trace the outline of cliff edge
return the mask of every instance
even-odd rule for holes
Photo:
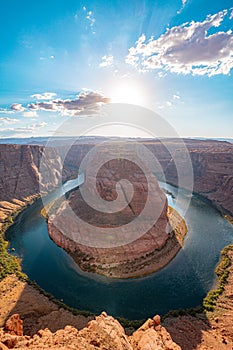
[[[55,214],[51,207],[48,221],[48,233],[55,243],[67,251],[84,271],[99,273],[110,277],[125,278],[140,276],[157,271],[166,265],[177,253],[182,246],[183,240],[186,233],[186,226],[184,221],[177,212],[168,207],[166,196],[159,186],[155,177],[147,179],[140,168],[135,164],[124,159],[120,160],[113,159],[102,166],[96,179],[96,187],[101,198],[110,203],[117,198],[116,188],[119,179],[127,179],[133,187],[133,196],[131,202],[125,201],[126,191],[121,188],[122,194],[122,202],[124,209],[115,213],[104,213],[94,209],[85,202],[79,189],[73,192],[67,200],[56,207]],[[106,242],[114,242],[114,247],[98,247],[99,241],[96,242],[96,246],[86,244],[82,244],[82,240],[95,236],[99,227],[106,229],[102,235],[106,235]],[[149,195],[149,190],[152,194],[153,200],[146,212],[140,219],[136,225],[131,225],[132,221],[137,220],[145,206]],[[120,231],[120,235],[115,237],[113,233],[109,238],[109,231],[117,227]],[[87,177],[83,186],[88,186],[92,192],[92,181]],[[123,243],[119,245],[118,236],[123,239]],[[129,235],[133,237],[132,241],[128,242]],[[149,220],[153,223],[148,230]],[[138,231],[140,235],[137,239]]]
[[[156,316],[152,319],[148,319],[145,324],[130,336],[127,336],[123,328],[117,320],[103,312],[100,316],[89,322],[86,327],[80,330],[71,326],[68,326],[53,333],[48,328],[38,331],[33,337],[20,335],[17,335],[17,323],[12,324],[13,318],[19,321],[18,315],[14,315],[7,321],[8,327],[5,326],[5,330],[0,329],[0,349],[5,350],[10,348],[12,349],[16,348],[21,350],[28,349],[43,349],[62,350],[66,349],[95,350],[99,349],[106,350],[157,350],[181,350],[180,346],[173,342],[170,335],[160,323],[160,317]]]

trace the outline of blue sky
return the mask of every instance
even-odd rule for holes
[[[1,3],[0,20],[0,82],[0,137],[51,135],[67,117],[79,118],[92,111],[101,104],[112,102],[137,103],[153,110],[161,115],[174,127],[181,136],[224,137],[233,137],[233,81],[232,77],[233,59],[233,6],[232,1],[190,0],[151,1],[147,0],[121,1],[95,1],[53,0],[36,2],[25,0],[11,0]],[[67,98],[74,103],[67,104]]]

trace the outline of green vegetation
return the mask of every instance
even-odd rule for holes
[[[56,299],[53,295],[45,291],[34,282],[29,279],[28,276],[21,271],[20,259],[14,256],[10,255],[7,251],[8,242],[4,238],[4,233],[9,226],[13,224],[15,218],[25,207],[23,208],[7,218],[4,223],[2,230],[0,232],[0,281],[8,275],[15,274],[22,281],[27,283],[44,295],[51,301],[55,303],[60,308],[70,311],[73,315],[94,316],[91,312],[79,310],[68,306],[61,301]],[[208,293],[203,302],[203,306],[195,308],[174,310],[165,315],[163,319],[170,317],[176,317],[186,315],[196,316],[198,313],[202,313],[204,311],[213,311],[219,296],[223,292],[229,273],[228,269],[231,264],[231,260],[229,256],[229,251],[233,251],[233,244],[224,248],[221,253],[222,258],[216,269],[216,273],[219,280],[218,286],[216,290],[212,290]],[[130,320],[123,318],[116,318],[124,328],[129,328],[138,329],[146,320]],[[57,202],[56,204],[56,208],[61,203]]]
[[[187,309],[183,309],[173,310],[170,311],[165,315],[161,318],[162,323],[166,318],[173,317],[177,317],[181,316],[188,315],[196,317],[199,314],[203,313],[203,308],[204,307],[200,306],[199,307]],[[135,330],[142,326],[146,321],[146,319],[142,320],[130,320],[122,318],[117,318],[117,319],[124,328],[132,328]]]
[[[233,225],[233,220],[232,216],[224,214],[223,217],[229,222]]]
[[[33,281],[30,280],[28,276],[21,271],[20,259],[8,253],[7,249],[8,243],[4,238],[4,234],[8,227],[13,224],[15,217],[26,207],[24,207],[13,215],[8,217],[5,221],[2,230],[0,230],[0,281],[2,281],[7,275],[14,274],[23,282],[25,282],[30,285],[44,295],[51,301],[55,303],[58,307],[70,311],[74,315],[82,315],[86,317],[90,316],[94,316],[94,314],[90,312],[76,309],[68,306],[61,301],[57,299],[52,295],[44,290]]]
[[[3,238],[2,234],[0,234],[0,281],[8,275],[11,274],[16,273],[20,271],[20,263],[19,259],[7,253],[7,246],[8,244]]]
[[[217,301],[218,297],[223,293],[226,282],[229,275],[229,271],[228,268],[231,264],[231,260],[228,254],[230,252],[228,251],[233,251],[233,245],[229,245],[223,249],[221,253],[222,257],[221,261],[220,262],[215,271],[217,275],[219,280],[218,284],[218,288],[209,292],[203,301],[203,306],[206,311],[213,311]]]
[[[233,251],[233,244],[224,248],[221,252],[222,257],[220,262],[216,268],[215,272],[218,277],[218,285],[217,289],[209,291],[209,292],[203,301],[203,305],[195,308],[185,309],[172,310],[167,313],[162,319],[163,320],[169,317],[177,317],[187,315],[196,316],[206,311],[214,311],[218,298],[223,292],[229,275],[229,271],[228,269],[231,264],[231,260],[229,256],[229,251]]]
[[[13,224],[13,219],[11,215],[7,217],[6,222],[6,223],[11,224]]]
[[[185,309],[179,308],[181,309],[173,310],[169,311],[167,314],[162,317],[162,320],[164,320],[169,317],[177,317],[186,315],[195,316],[198,314],[203,313],[203,307],[201,306],[199,306],[195,308]]]
[[[5,220],[2,227],[2,230],[0,230],[0,281],[8,275],[10,274],[17,273],[15,274],[21,273],[20,259],[14,256],[10,255],[7,251],[8,243],[4,238],[4,234],[7,229],[13,224],[15,217],[26,207],[24,206],[13,214],[8,216]]]
[[[117,318],[116,318],[120,324],[121,324],[123,328],[133,328],[135,330],[139,328],[145,323],[146,319],[142,320],[130,320],[123,318],[119,317]]]
[[[52,201],[44,207],[41,211],[41,215],[46,219],[51,215],[56,213],[61,206],[64,202],[64,197],[62,196]]]
[[[64,303],[61,301],[57,299],[51,294],[47,292],[39,286],[36,282],[32,281],[24,274],[23,273],[21,277],[19,276],[22,281],[23,278],[23,281],[28,283],[30,285],[35,289],[45,296],[52,302],[56,304],[59,308],[60,309],[62,308],[69,311],[70,312],[74,315],[81,315],[85,317],[94,316],[94,314],[88,311],[82,310],[78,310],[74,308],[68,306]]]

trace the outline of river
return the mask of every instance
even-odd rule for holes
[[[214,271],[220,257],[220,249],[233,242],[233,229],[231,224],[223,218],[218,211],[194,194],[185,218],[188,227],[188,231],[183,247],[174,259],[164,269],[145,277],[125,280],[109,278],[81,271],[68,254],[53,243],[49,237],[45,219],[39,214],[43,206],[42,200],[38,200],[19,215],[14,224],[6,231],[6,237],[10,242],[9,251],[13,254],[22,258],[22,270],[34,281],[45,290],[64,302],[68,305],[81,310],[87,310],[97,314],[104,310],[112,316],[123,317],[130,319],[142,319],[158,314],[162,315],[172,309],[196,307],[201,304],[202,300],[213,285],[216,277]],[[63,187],[48,196],[45,201],[49,202],[63,193],[71,189],[79,183],[77,179],[66,183]],[[164,183],[161,187],[165,188],[175,196],[177,195],[177,188]],[[172,207],[174,199],[168,194],[168,202]],[[185,191],[181,194],[186,197]]]

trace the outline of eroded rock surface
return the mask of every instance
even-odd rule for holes
[[[227,211],[233,216],[233,203],[232,199],[233,193],[233,144],[227,142],[211,140],[201,140],[183,139],[189,153],[192,163],[194,175],[194,191],[195,191],[211,201],[217,207],[221,210]],[[177,186],[177,179],[178,179],[176,167],[174,160],[169,152],[169,148],[173,150],[176,157],[176,162],[182,163],[182,152],[179,152],[182,148],[180,140],[172,139],[167,139],[162,142],[158,140],[139,141],[149,149],[156,157],[161,165],[167,181]],[[83,145],[74,145],[67,154],[66,161],[66,166],[78,166],[85,155],[95,144],[85,144]]]
[[[154,319],[149,319],[135,332],[133,334],[130,338],[130,342],[133,348],[137,350],[147,350],[156,349],[160,350],[164,349],[169,350],[181,350],[180,346],[174,343],[170,335],[166,330],[160,323],[158,314]]]
[[[45,193],[53,189],[57,186],[59,176],[61,176],[62,168],[61,159],[56,151],[52,148],[47,151],[46,156],[43,161],[44,167],[43,175],[40,171],[40,162],[43,155],[44,147],[32,145],[7,145],[1,144],[0,149],[0,229],[2,223],[12,214],[16,212],[39,196],[40,192]],[[41,188],[39,183],[40,177],[42,185]]]
[[[79,331],[70,325],[53,333],[47,328],[39,331],[33,337],[25,336],[13,336],[4,332],[3,330],[0,330],[0,349],[15,348],[23,350],[26,349],[50,349],[54,350],[65,349],[93,350],[97,349],[108,350],[145,350],[149,349],[158,350],[177,350],[181,349],[177,344],[173,342],[169,334],[166,329],[152,320],[148,320],[143,326],[129,337],[125,333],[124,329],[117,320],[103,312],[101,315],[96,317],[95,320],[89,322],[86,327]]]
[[[138,276],[156,271],[168,263],[181,248],[182,240],[178,240],[174,230],[169,223],[167,199],[163,191],[159,188],[156,178],[146,178],[141,169],[135,164],[124,159],[119,161],[115,159],[104,164],[97,175],[96,186],[101,199],[110,203],[117,198],[116,187],[121,179],[127,179],[133,187],[133,196],[130,202],[127,197],[127,192],[122,187],[121,203],[125,209],[112,213],[106,213],[93,209],[83,198],[80,190],[73,192],[68,200],[50,215],[48,221],[49,233],[54,242],[69,252],[83,270],[95,272],[109,276],[125,278]],[[96,232],[100,226],[105,229],[106,241],[111,238],[112,247],[102,247],[98,245],[100,241],[95,241],[97,236]],[[112,228],[118,228],[123,231],[119,234],[125,239],[121,245],[117,240],[120,236],[107,236]],[[133,226],[132,222],[140,216],[145,207],[149,195],[153,196],[151,204],[138,223]],[[183,238],[187,230],[183,221],[176,226],[182,227]],[[82,244],[82,240],[87,240],[87,236],[91,237],[90,244]],[[92,192],[93,186],[87,182],[92,180],[87,179],[84,185],[89,186]],[[152,223],[148,230],[147,225],[150,219]],[[128,236],[132,234],[132,240],[128,242]],[[178,215],[172,212],[171,216]],[[134,234],[138,235],[134,239]]]
[[[13,314],[5,323],[4,327],[6,332],[10,334],[15,335],[22,336],[23,334],[23,322],[20,318],[19,314]]]

